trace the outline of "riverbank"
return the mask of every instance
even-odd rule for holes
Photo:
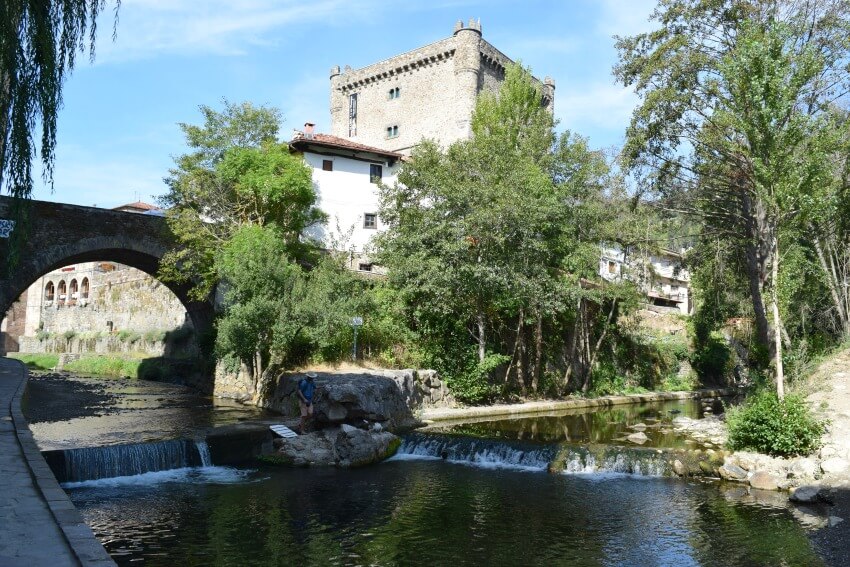
[[[829,419],[823,445],[818,455],[827,465],[830,471],[820,480],[821,496],[831,504],[830,515],[834,518],[827,527],[811,532],[809,536],[815,547],[829,565],[845,565],[850,554],[850,348],[825,360],[811,376],[808,386],[812,392],[807,398],[821,417]]]
[[[719,389],[706,389],[693,391],[653,392],[616,396],[606,396],[598,398],[575,398],[560,400],[533,401],[515,404],[500,404],[489,406],[480,406],[449,408],[424,408],[416,414],[425,423],[461,420],[485,417],[505,417],[582,408],[601,408],[619,405],[676,400],[714,398],[732,396],[739,393],[738,388],[721,388]]]

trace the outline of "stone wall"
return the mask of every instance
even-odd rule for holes
[[[333,135],[387,150],[407,153],[424,138],[433,139],[445,146],[470,136],[470,121],[477,97],[482,92],[497,93],[504,78],[505,67],[513,61],[483,38],[480,22],[470,21],[468,25],[458,22],[452,36],[356,70],[347,67],[341,71],[337,66],[331,70],[330,105]],[[555,82],[547,77],[543,82],[537,81],[543,92],[542,104],[551,111],[554,107]],[[357,94],[356,135],[350,136],[349,122],[350,98],[351,94]],[[386,128],[398,125],[398,136],[388,138]],[[389,90],[400,88],[398,97],[389,97]]]
[[[140,332],[166,330],[181,326],[186,320],[186,310],[180,300],[167,288],[154,278],[136,269],[120,266],[115,270],[103,272],[78,266],[76,271],[65,274],[54,272],[42,278],[34,284],[42,289],[50,283],[57,289],[62,281],[67,287],[73,279],[81,281],[85,276],[91,282],[89,295],[87,299],[69,297],[67,301],[61,303],[57,295],[53,301],[43,300],[40,305],[28,310],[29,314],[36,313],[40,319],[36,324],[36,328],[53,333],[62,333],[66,331],[87,332],[130,330]]]
[[[389,378],[394,381],[408,407],[413,411],[430,408],[444,408],[458,406],[445,383],[441,380],[435,370],[414,370],[410,369],[396,370],[364,370],[358,374]],[[255,394],[250,373],[244,366],[235,372],[224,369],[223,365],[218,364],[215,372],[214,395],[218,397],[246,401],[254,401]],[[281,408],[274,407],[274,400],[270,406],[265,400],[260,403],[280,412]],[[347,372],[330,373],[330,375],[347,375],[352,374]]]
[[[20,350],[19,337],[24,334],[26,322],[27,304],[27,292],[25,292],[12,306],[7,312],[5,317],[0,324],[0,353],[7,352],[16,352]]]
[[[165,342],[157,340],[146,340],[142,337],[132,342],[121,339],[117,334],[108,336],[88,338],[84,336],[67,339],[61,336],[52,337],[41,340],[36,337],[19,337],[20,352],[29,353],[91,353],[100,354],[123,353],[143,353],[162,357],[165,353]]]

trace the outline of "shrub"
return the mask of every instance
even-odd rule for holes
[[[118,339],[122,342],[129,344],[133,344],[138,341],[141,337],[137,332],[130,330],[123,329],[118,332]]]
[[[779,400],[775,392],[763,390],[750,397],[742,407],[730,409],[727,413],[727,420],[729,431],[728,445],[734,450],[748,449],[776,456],[788,456],[810,454],[821,446],[821,437],[825,430],[825,424],[813,416],[809,408],[802,397],[797,395],[787,395],[783,401]]]
[[[49,331],[39,330],[36,333],[36,338],[40,341],[44,341],[50,339],[52,335]]]
[[[77,336],[77,332],[74,330],[67,330],[61,335],[68,341],[69,341],[73,339]]]

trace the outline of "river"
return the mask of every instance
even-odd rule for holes
[[[751,493],[742,486],[656,477],[650,469],[638,474],[576,470],[558,475],[545,472],[545,461],[558,435],[594,435],[594,429],[564,427],[569,422],[608,424],[609,437],[619,435],[621,421],[655,419],[671,412],[693,414],[693,403],[669,404],[624,410],[611,420],[597,417],[553,416],[525,422],[489,422],[464,433],[463,426],[409,435],[395,458],[378,465],[354,470],[203,466],[65,484],[70,497],[119,565],[565,565],[705,566],[820,565],[806,537],[806,529],[780,493]],[[195,416],[194,421],[207,423],[217,420]],[[39,443],[57,445],[57,440],[38,439]],[[132,430],[147,430],[155,425],[147,423]],[[529,432],[536,429],[538,438],[529,438]],[[209,413],[219,411],[209,403]]]

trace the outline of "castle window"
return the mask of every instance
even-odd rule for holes
[[[380,182],[382,178],[382,166],[377,164],[370,164],[370,182],[376,184]]]
[[[83,278],[81,284],[80,297],[83,299],[88,299],[89,295],[90,285],[88,278]]]
[[[391,89],[390,89],[388,93],[388,99],[393,100],[391,99],[396,99],[400,98],[400,87],[395,87]]]
[[[70,299],[76,299],[78,295],[78,283],[76,279],[72,279],[70,283],[69,293],[70,295]]]
[[[364,213],[364,229],[377,229],[377,213]]]
[[[352,93],[349,97],[349,137],[355,137],[357,134],[357,113],[358,93]]]
[[[399,133],[399,129],[398,125],[395,125],[387,127],[386,132],[387,130],[387,138],[393,138],[397,137]]]
[[[331,160],[323,160],[322,167],[323,171],[333,171],[333,161]]]
[[[611,274],[615,274],[616,272],[616,263],[612,261],[608,261],[608,273]]]
[[[57,299],[59,304],[64,304],[67,297],[67,286],[65,280],[60,280],[57,289],[57,295],[58,295]]]
[[[48,282],[45,287],[45,301],[53,301],[55,296],[55,288],[53,282]]]

